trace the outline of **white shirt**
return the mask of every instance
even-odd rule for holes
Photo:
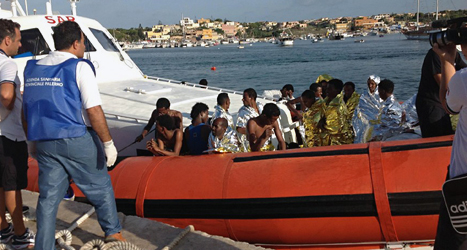
[[[79,62],[77,66],[76,75],[76,80],[78,87],[80,91],[82,103],[83,108],[82,113],[85,124],[89,127],[91,126],[86,109],[88,109],[102,104],[102,103],[95,75],[90,65],[84,62]],[[76,56],[68,52],[56,51],[52,52],[46,57],[38,61],[38,65],[56,65],[61,63],[71,58],[77,58]]]
[[[4,54],[0,52],[0,84],[9,84],[14,83],[15,87],[15,91],[16,97],[13,110],[11,112],[7,117],[0,122],[0,135],[4,136],[11,140],[16,141],[25,141],[26,137],[22,125],[21,115],[22,109],[22,98],[20,90],[20,81],[18,77],[18,69],[16,63],[10,58]],[[2,104],[0,108],[6,109]]]
[[[467,67],[459,71],[451,78],[446,96],[447,105],[449,110],[454,113],[459,113],[459,119],[453,143],[451,157],[450,170],[449,174],[451,178],[467,173],[467,156],[466,152],[467,146],[467,79]]]

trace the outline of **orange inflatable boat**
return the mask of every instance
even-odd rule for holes
[[[197,229],[208,233],[279,249],[364,249],[384,247],[387,243],[431,243],[435,236],[439,209],[442,199],[440,189],[445,179],[449,162],[453,135],[436,138],[348,145],[259,153],[169,157],[131,157],[122,161],[110,172],[118,206],[118,210],[126,214],[149,218],[180,227],[192,224]],[[37,164],[33,160],[30,164],[28,189],[37,191]],[[83,195],[74,187],[78,197]]]

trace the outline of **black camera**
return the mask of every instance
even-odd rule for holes
[[[436,21],[432,23],[432,28],[449,28],[445,30],[433,33],[430,33],[429,40],[432,47],[436,43],[441,47],[450,44],[456,44],[467,43],[467,27],[463,26],[467,21],[467,17],[457,18],[448,20]]]

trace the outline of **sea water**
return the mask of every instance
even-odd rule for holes
[[[135,62],[146,75],[194,83],[198,83],[200,79],[207,79],[210,86],[225,88],[241,91],[252,86],[260,95],[264,90],[277,89],[288,83],[293,84],[295,91],[294,95],[298,96],[314,82],[320,74],[328,74],[345,82],[350,81],[356,83],[356,91],[361,93],[367,88],[366,81],[370,75],[375,75],[392,80],[395,84],[394,94],[398,100],[405,101],[417,92],[420,78],[422,64],[425,56],[430,47],[428,41],[407,40],[402,34],[390,34],[383,37],[373,36],[350,38],[340,41],[332,41],[326,40],[320,43],[313,43],[309,40],[295,40],[293,46],[287,47],[269,43],[255,43],[251,45],[245,44],[243,49],[239,49],[237,44],[222,45],[209,47],[176,48],[131,50],[128,53]],[[355,43],[359,39],[364,39],[364,43]],[[210,70],[213,66],[217,70]]]

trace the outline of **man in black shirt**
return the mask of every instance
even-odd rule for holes
[[[441,78],[441,70],[440,59],[432,49],[430,49],[427,54],[423,62],[422,71],[416,102],[416,107],[423,138],[454,134],[453,132],[449,114],[443,109],[439,99],[439,86]],[[467,66],[466,62],[463,61],[459,54],[456,55],[456,71],[457,71]]]

